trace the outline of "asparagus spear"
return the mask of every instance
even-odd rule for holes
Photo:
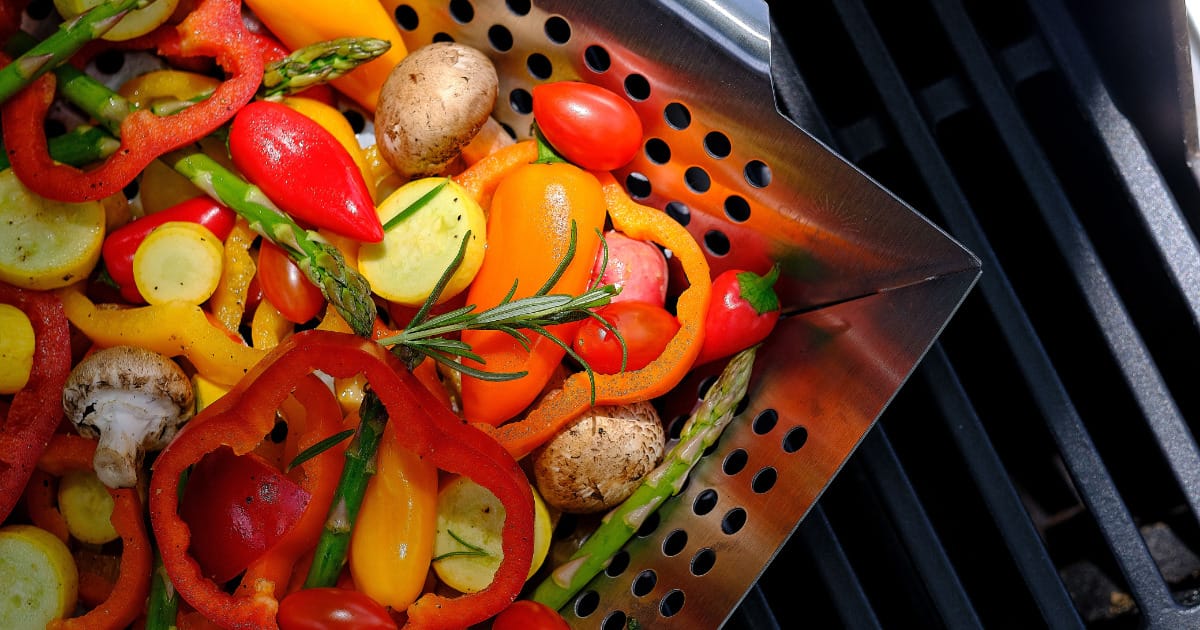
[[[608,564],[625,543],[632,537],[648,517],[681,488],[688,475],[708,447],[712,445],[732,419],[735,406],[746,393],[757,346],[741,352],[730,361],[683,429],[679,440],[656,469],[647,475],[632,495],[606,516],[600,526],[566,562],[558,567],[536,587],[531,598],[555,609],[560,608]]]
[[[386,40],[365,37],[359,38],[346,37],[320,42],[298,49],[282,59],[268,64],[264,70],[263,86],[260,94],[266,98],[273,98],[297,92],[317,84],[327,82],[342,76],[360,65],[376,58],[389,50],[392,44]]]
[[[131,10],[145,7],[151,0],[107,0],[63,23],[54,34],[26,50],[21,51],[16,60],[0,69],[0,104],[5,101],[35,79],[61,64],[89,42],[102,36],[112,28]]]
[[[386,409],[373,390],[366,389],[360,408],[360,422],[357,434],[345,452],[346,462],[323,530],[314,553],[314,558],[305,582],[304,588],[333,586],[337,581],[346,559],[353,525],[362,503],[368,480],[375,471],[375,456],[387,419]]]
[[[101,128],[88,125],[84,125],[48,140],[48,149],[52,158],[58,162],[78,166],[82,166],[108,156],[119,147],[119,142]],[[6,151],[0,145],[0,170],[8,168],[10,164]]]

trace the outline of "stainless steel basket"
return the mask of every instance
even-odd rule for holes
[[[781,295],[789,312],[762,351],[745,410],[703,462],[682,492],[662,508],[653,528],[644,528],[617,560],[562,612],[578,627],[620,628],[634,618],[644,627],[706,628],[723,624],[899,389],[979,277],[980,261],[946,234],[780,114],[772,93],[769,7],[759,0],[714,2],[698,0],[592,2],[560,0],[418,2],[382,0],[400,24],[411,47],[449,38],[487,51],[500,73],[501,97],[495,116],[520,138],[529,135],[531,87],[541,81],[571,79],[600,84],[628,96],[647,130],[643,153],[619,173],[634,196],[682,221],[705,249],[715,273],[730,267],[763,268],[768,259],[782,262]],[[695,373],[664,404],[669,413],[687,414],[710,373]]]

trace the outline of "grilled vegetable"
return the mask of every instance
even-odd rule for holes
[[[604,322],[594,319],[586,321],[579,327],[573,341],[574,351],[598,374],[609,374],[640,370],[660,356],[668,343],[680,327],[678,320],[662,307],[649,302],[616,302],[595,311]]]
[[[106,32],[99,37],[112,41],[123,41],[145,34],[167,21],[171,16],[180,0],[154,0],[147,3],[134,3],[135,8],[140,4],[145,4],[125,14]],[[105,2],[101,0],[54,0],[55,7],[64,20],[69,20]]]
[[[91,470],[74,470],[68,472],[60,479],[58,489],[58,505],[71,535],[82,542],[97,545],[106,543],[116,539],[118,535],[111,522],[114,502],[106,487]]]
[[[641,122],[632,106],[614,92],[600,86],[578,81],[558,81],[535,86],[532,91],[534,117],[539,130],[551,146],[569,161],[589,170],[610,170],[623,166],[632,160],[641,146],[643,134]]]
[[[380,93],[375,122],[378,144],[384,158],[401,176],[411,178],[440,174],[488,121],[498,95],[498,77],[490,60],[478,50],[458,43],[436,42],[413,51],[392,70]]]
[[[748,271],[734,269],[723,272],[713,282],[713,295],[705,319],[705,338],[695,365],[699,365],[730,356],[765,339],[773,329],[780,316],[780,302],[773,288],[780,272],[777,264],[764,276]]]
[[[0,583],[5,584],[5,597],[0,598],[0,628],[30,628],[45,627],[51,620],[63,618],[74,611],[78,590],[78,571],[67,546],[55,536],[45,530],[29,525],[11,525],[0,529]]]
[[[668,282],[668,265],[662,251],[651,242],[633,239],[615,230],[605,232],[605,245],[608,253],[607,258],[598,256],[593,276],[599,284],[612,284],[620,289],[620,293],[614,296],[613,302],[639,301],[661,306],[665,304]]]
[[[224,253],[221,242],[211,231],[202,225],[188,221],[169,221],[152,230],[138,246],[133,258],[133,278],[138,291],[151,305],[175,301],[198,305],[208,300],[220,282]]]
[[[105,210],[100,202],[64,203],[46,199],[27,189],[11,170],[0,171],[0,253],[0,280],[26,289],[45,290],[65,286],[86,277],[98,262],[105,233]]]
[[[0,394],[12,394],[24,387],[30,376],[33,365],[35,345],[35,333],[30,319],[21,309],[8,304],[0,303]]]

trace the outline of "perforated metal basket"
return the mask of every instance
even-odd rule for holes
[[[495,116],[520,138],[529,135],[532,86],[542,81],[572,79],[600,84],[627,96],[641,116],[647,134],[643,152],[620,173],[633,196],[683,222],[706,250],[715,274],[730,267],[766,268],[768,260],[781,261],[785,274],[778,287],[789,312],[760,354],[748,404],[681,493],[662,508],[657,519],[628,544],[621,556],[563,611],[579,627],[619,628],[632,618],[645,627],[706,628],[723,624],[899,389],[978,278],[981,263],[946,234],[778,113],[773,95],[768,6],[759,0],[714,2],[698,0],[592,2],[560,0],[415,2],[382,0],[404,30],[410,47],[448,38],[487,51],[500,73],[501,97]],[[662,404],[669,414],[686,415],[709,373],[696,373]]]

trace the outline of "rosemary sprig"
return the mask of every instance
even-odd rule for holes
[[[525,376],[526,372],[487,372],[462,363],[461,358],[482,363],[486,362],[465,343],[446,336],[466,330],[496,330],[512,336],[526,349],[530,349],[530,332],[544,337],[561,348],[586,370],[595,397],[595,374],[585,360],[567,343],[553,335],[547,327],[590,318],[597,319],[614,334],[616,330],[593,310],[609,303],[619,290],[614,284],[594,285],[579,295],[551,294],[551,290],[566,270],[576,253],[577,225],[572,221],[567,251],[545,283],[531,296],[513,299],[518,286],[516,281],[501,302],[493,307],[476,312],[476,305],[468,305],[431,317],[429,313],[447,283],[461,264],[470,235],[469,231],[463,236],[457,255],[447,268],[426,301],[400,333],[379,339],[379,343],[389,347],[412,369],[427,357],[466,375],[484,380],[497,381],[513,380]],[[627,353],[624,340],[618,335],[623,354]]]

